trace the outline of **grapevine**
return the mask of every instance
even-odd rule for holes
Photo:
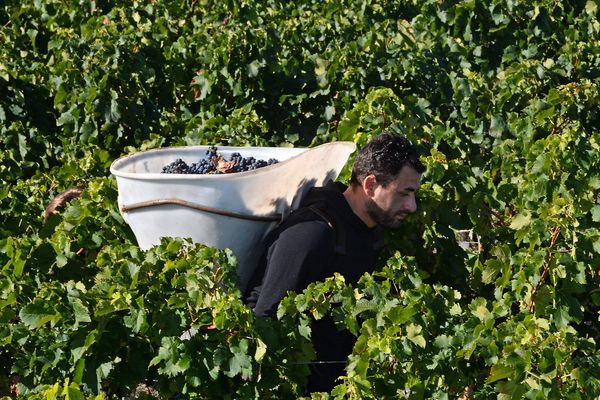
[[[437,0],[378,2],[364,0],[246,1],[79,1],[5,0],[0,5],[0,397],[36,399],[94,398],[287,399],[309,397],[303,389],[312,357],[310,324],[330,312],[339,329],[348,329],[358,340],[337,388],[320,398],[349,399],[596,399],[600,397],[600,117],[600,8],[597,1],[511,0],[441,2]],[[230,251],[170,238],[143,252],[118,207],[119,190],[109,167],[117,158],[151,149],[212,144],[204,158],[169,160],[165,174],[226,174],[262,168],[276,160],[256,160],[242,150],[251,147],[309,147],[332,141],[352,141],[359,147],[384,130],[405,135],[417,145],[427,167],[418,196],[418,212],[397,230],[387,232],[385,247],[376,269],[352,287],[337,276],[282,299],[277,319],[256,318],[237,289],[237,261]],[[240,154],[218,155],[216,144],[240,147]],[[477,239],[477,246],[461,246],[461,235]],[[337,179],[349,183],[349,167]]]

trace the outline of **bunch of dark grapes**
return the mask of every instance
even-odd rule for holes
[[[183,174],[188,173],[189,168],[188,166],[182,159],[178,158],[173,162],[162,168],[162,173],[170,173]]]
[[[186,173],[193,174],[205,174],[210,173],[213,168],[213,166],[210,161],[206,159],[202,159],[197,162],[190,165]]]
[[[219,154],[216,147],[215,146],[211,146],[205,151],[205,155],[206,153],[208,159],[212,159],[214,157],[219,157]]]
[[[163,167],[162,173],[193,174],[219,174],[239,172],[253,170],[278,163],[277,159],[271,158],[267,160],[256,159],[252,156],[248,157],[244,157],[238,152],[232,153],[228,160],[218,152],[216,146],[211,146],[206,151],[206,158],[202,158],[197,162],[190,165],[186,164],[182,159],[178,158],[173,162]]]
[[[242,157],[241,154],[236,152],[237,153],[232,153],[230,160],[235,162],[234,171],[232,172],[238,172],[252,170],[271,165],[277,163],[278,161],[277,159],[271,158],[267,161],[259,159],[255,159],[253,156],[247,157]]]

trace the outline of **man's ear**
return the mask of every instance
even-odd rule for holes
[[[374,195],[374,191],[378,183],[377,182],[375,175],[369,175],[364,178],[362,182],[362,186],[364,191],[369,197],[373,197]]]

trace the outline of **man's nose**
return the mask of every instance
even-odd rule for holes
[[[409,213],[413,213],[416,212],[417,208],[416,199],[414,195],[412,196],[411,196],[405,201],[404,206],[405,211]]]

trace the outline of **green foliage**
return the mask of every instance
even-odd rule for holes
[[[329,394],[314,394],[313,398],[455,398],[465,393],[473,399],[584,399],[600,397],[600,274],[600,98],[600,27],[597,1],[413,1],[215,1],[207,0],[109,1],[7,0],[0,5],[0,396],[31,398],[175,397],[206,398],[300,398],[312,351],[309,343],[311,321],[331,312],[337,324],[357,336],[357,343],[338,386]],[[244,305],[236,288],[235,260],[230,253],[172,238],[143,253],[117,210],[117,186],[107,170],[115,157],[152,147],[193,144],[307,146],[347,139],[361,145],[383,130],[405,134],[419,146],[428,167],[419,196],[419,211],[400,229],[390,233],[378,270],[351,288],[338,276],[283,299],[277,321],[258,318]],[[45,218],[45,209],[56,194],[75,186],[84,187],[82,194]],[[475,247],[464,249],[456,232],[471,231]],[[348,181],[349,169],[339,179]]]

